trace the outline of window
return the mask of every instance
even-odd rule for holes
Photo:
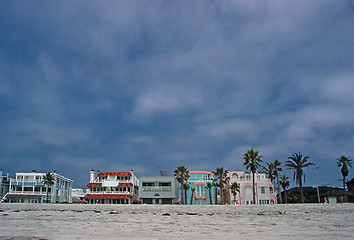
[[[268,188],[266,187],[259,187],[258,189],[259,193],[263,194],[268,193]]]
[[[262,205],[269,204],[269,200],[259,200],[259,204],[264,204]]]
[[[161,182],[160,181],[159,186],[171,186],[171,182]]]
[[[246,205],[252,205],[253,204],[253,200],[246,200]]]
[[[154,183],[152,182],[143,182],[142,185],[143,187],[148,186],[154,186]]]
[[[205,196],[204,193],[204,185],[196,185],[196,196]]]
[[[245,194],[253,194],[253,188],[251,187],[246,187],[245,190]]]
[[[232,180],[235,181],[239,180],[238,179],[237,174],[233,174],[232,176]]]

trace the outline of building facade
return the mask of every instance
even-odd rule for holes
[[[234,182],[238,183],[240,187],[240,192],[236,194],[236,198],[234,198],[234,195],[229,191],[231,202],[230,200],[230,204],[244,204],[246,205],[253,204],[253,189],[252,176],[253,178],[252,172],[246,171],[231,171],[227,174],[230,179],[230,186]],[[272,204],[276,203],[276,198],[274,194],[274,187],[270,179],[266,177],[266,173],[262,172],[256,172],[255,180],[256,194],[256,204]]]
[[[72,202],[75,203],[86,203],[86,200],[85,202],[84,198],[86,194],[87,193],[83,190],[85,189],[77,188],[72,188]]]
[[[176,204],[178,200],[178,184],[176,180],[173,176],[145,176],[139,178],[139,194],[140,202],[144,204]]]
[[[213,204],[213,206],[216,202],[216,200],[215,187],[212,185],[213,181],[213,173],[208,171],[189,171],[190,178],[188,180],[189,189],[187,191],[187,204],[190,205],[209,205]]]
[[[3,173],[1,169],[0,171],[0,201],[2,201],[3,197],[9,192],[10,180],[9,173],[6,173],[8,174],[3,176]]]
[[[16,177],[10,181],[10,189],[7,198],[9,202],[16,203],[42,203],[47,202],[47,186],[43,183],[46,173],[38,173],[34,171],[30,173],[16,173]],[[53,174],[54,180],[54,185],[48,185],[48,202],[55,203],[71,203],[72,201],[71,194],[72,190],[72,180],[54,172]]]
[[[85,195],[86,201],[90,204],[129,204],[138,202],[139,190],[139,182],[138,178],[134,175],[134,171],[124,172],[100,172],[96,173],[93,169],[90,173],[90,182],[86,185],[89,189],[89,193]]]

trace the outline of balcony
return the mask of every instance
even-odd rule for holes
[[[43,186],[44,184],[43,182],[39,181],[11,181],[11,185],[16,186],[26,186],[24,187],[29,186],[27,187],[36,186]]]
[[[143,186],[142,189],[142,191],[151,192],[170,192],[172,191],[172,187],[170,186]]]
[[[132,194],[132,192],[124,191],[92,191],[88,194]]]

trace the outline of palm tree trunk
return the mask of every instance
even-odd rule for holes
[[[185,197],[184,195],[185,199],[184,200],[184,204],[187,205],[187,189],[185,189]]]
[[[194,204],[193,203],[193,196],[194,192],[192,191],[190,205]]]
[[[302,185],[302,181],[301,176],[299,181],[300,191],[300,202],[303,203],[304,203],[304,197]]]
[[[184,204],[184,193],[183,182],[181,182],[181,204]]]
[[[213,205],[217,205],[217,186],[215,186],[215,204]]]
[[[48,186],[47,184],[46,191],[46,203],[50,202],[48,200]]]
[[[279,177],[277,173],[277,178],[278,190],[278,194],[279,202],[281,205],[282,201],[281,190],[280,186]]]
[[[285,188],[284,190],[284,199],[285,197],[284,201],[286,205],[287,203],[287,193]]]
[[[220,193],[219,191],[220,195],[220,203],[222,206],[224,202],[223,201],[223,188],[221,184],[220,186]]]
[[[212,200],[211,188],[209,188],[209,193],[210,201],[210,205],[213,205]]]
[[[255,184],[255,174],[256,173],[252,172],[253,178],[252,177],[253,183],[253,204],[256,204],[256,194],[255,189],[256,191]]]
[[[347,197],[345,183],[345,177],[343,177],[343,183],[344,197],[343,202],[347,202]]]

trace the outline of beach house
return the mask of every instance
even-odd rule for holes
[[[172,176],[143,176],[139,178],[139,196],[141,203],[146,204],[173,204],[177,203],[178,199],[178,185],[176,179]]]
[[[229,192],[231,201],[230,205],[231,204],[247,204],[245,205],[253,204],[253,193],[252,172],[248,171],[231,171],[227,174],[230,179],[230,186],[234,182],[238,183],[240,187],[240,192],[237,192],[236,196],[234,196],[231,191]],[[256,202],[255,204],[272,204],[276,203],[276,199],[274,193],[274,187],[270,179],[266,177],[266,172],[256,172],[255,178]]]
[[[4,196],[8,193],[9,189],[10,181],[10,177],[8,172],[6,175],[3,175],[3,171],[1,169],[0,171],[0,201],[3,201]]]
[[[90,182],[86,185],[89,189],[89,193],[85,195],[86,201],[90,204],[126,204],[137,203],[139,198],[139,182],[138,178],[134,175],[134,171],[132,170],[128,172],[105,172],[90,170]]]
[[[44,184],[44,177],[47,173],[38,173],[34,170],[29,173],[17,173],[15,178],[11,179],[9,192],[6,197],[11,203],[40,203],[47,202],[47,188],[48,186],[48,201],[52,203],[72,203],[71,192],[73,180],[65,177],[55,172],[52,173],[54,180],[54,184],[47,186]]]
[[[188,183],[189,187],[187,191],[187,197],[186,195],[188,205],[209,205],[214,204],[216,203],[215,192],[215,187],[212,185],[213,181],[213,173],[208,171],[189,171],[190,178],[188,179]]]

